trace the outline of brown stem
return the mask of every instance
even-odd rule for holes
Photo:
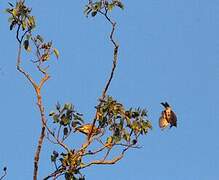
[[[117,63],[117,58],[118,60],[117,56],[118,58],[118,47],[120,46],[116,46],[114,49],[114,55],[113,64],[109,79],[108,80],[102,94],[102,98],[103,100],[106,96],[107,91],[113,78]]]
[[[37,85],[30,75],[26,72],[25,72],[23,68],[20,67],[21,61],[21,51],[22,47],[21,42],[19,45],[18,52],[17,65],[16,66],[18,71],[20,72],[27,78],[34,88],[35,90],[37,87]]]
[[[123,158],[124,154],[125,153],[121,153],[119,156],[111,160],[107,160],[101,159],[103,160],[97,160],[83,166],[82,165],[80,169],[82,169],[88,167],[92,165],[101,165],[99,164],[104,165],[109,165],[114,164]]]
[[[112,80],[114,76],[115,70],[117,65],[118,57],[118,53],[119,45],[115,42],[114,37],[115,30],[116,24],[116,22],[114,22],[108,17],[107,12],[108,12],[106,9],[105,13],[101,11],[98,12],[103,15],[112,26],[112,29],[110,35],[110,40],[112,43],[114,47],[113,59],[113,63],[110,75],[108,80],[107,81],[102,93],[102,95],[100,99],[105,99],[106,95]],[[97,114],[98,112],[96,111],[95,117],[92,124],[92,128],[89,135],[88,136],[88,141],[91,137],[93,132],[93,129],[95,125],[97,118]]]
[[[41,131],[40,135],[38,139],[38,143],[34,158],[34,165],[33,180],[37,180],[38,169],[40,156],[41,151],[43,142],[45,136],[46,124],[46,120],[44,108],[42,101],[41,93],[41,89],[45,82],[50,78],[48,74],[45,73],[45,76],[43,77],[38,85],[31,76],[30,74],[29,74],[20,66],[21,62],[21,58],[22,42],[23,38],[27,32],[25,32],[21,39],[21,40],[18,38],[17,39],[19,43],[18,53],[17,62],[17,70],[25,76],[32,85],[35,90],[37,98],[37,104],[40,112],[41,118]],[[18,37],[19,29],[18,27],[17,36]]]
[[[110,160],[106,160],[107,156],[108,156],[111,149],[108,150],[104,157],[100,160],[96,160],[91,162],[87,164],[85,164],[79,168],[82,169],[83,169],[90,166],[95,165],[109,165],[114,164],[123,158],[125,153],[128,149],[132,147],[132,145],[127,146],[124,150],[123,148],[123,151],[121,153],[121,154],[114,158]]]
[[[46,126],[45,128],[46,119],[45,114],[44,107],[42,103],[42,98],[40,93],[40,89],[38,88],[36,89],[37,97],[37,104],[40,112],[41,118],[41,131],[40,135],[38,139],[38,143],[34,158],[34,170],[33,179],[36,180],[37,180],[38,169],[39,163],[40,154],[42,147],[43,141],[45,136],[45,132]]]

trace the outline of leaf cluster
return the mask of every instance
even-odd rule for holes
[[[9,18],[10,26],[10,30],[17,26],[21,26],[23,31],[27,30],[32,30],[36,25],[34,16],[32,16],[30,15],[31,11],[30,7],[29,9],[24,3],[26,2],[23,0],[21,0],[15,3],[17,4],[13,5],[12,3],[9,3],[10,7],[11,8],[7,8],[6,11],[7,12],[11,15]]]
[[[152,128],[150,121],[147,118],[147,112],[145,109],[137,108],[135,109],[131,108],[127,110],[125,108],[122,104],[118,102],[108,95],[104,100],[102,98],[99,103],[96,107],[96,115],[97,127],[91,125],[93,123],[85,124],[82,114],[77,112],[72,104],[67,103],[62,106],[58,103],[57,103],[55,111],[51,111],[49,115],[53,118],[53,123],[58,126],[58,133],[53,133],[52,135],[59,139],[60,130],[62,131],[63,137],[60,143],[64,143],[64,140],[70,136],[70,134],[75,134],[77,130],[84,134],[88,137],[91,131],[94,132],[96,129],[101,130],[97,133],[92,133],[91,139],[88,138],[86,143],[82,144],[82,148],[77,149],[65,148],[64,152],[58,153],[54,150],[51,156],[51,160],[55,165],[56,169],[54,173],[57,172],[59,175],[64,174],[66,179],[77,179],[84,178],[79,170],[96,163],[94,162],[86,162],[85,156],[90,156],[98,154],[106,149],[107,151],[105,158],[106,159],[110,151],[116,146],[123,148],[123,152],[130,148],[135,148],[138,141],[139,136],[142,135],[147,134],[148,130]],[[99,142],[97,146],[95,145],[96,150],[86,149],[95,141]],[[101,159],[101,163],[105,164],[105,161]],[[85,130],[89,132],[84,133]]]
[[[67,103],[63,105],[63,107],[58,103],[57,103],[55,111],[51,111],[49,115],[50,116],[53,118],[53,123],[59,126],[59,129],[62,129],[63,137],[64,138],[68,136],[72,131],[72,130],[81,125],[84,123],[83,116],[84,115],[80,113],[75,110],[73,105],[71,103]]]
[[[41,62],[41,63],[49,60],[52,54],[53,54],[57,57],[55,58],[59,58],[59,51],[55,48],[53,46],[52,41],[46,42],[45,43],[43,37],[39,35],[35,36],[32,35],[32,34],[28,34],[26,35],[26,39],[23,43],[23,47],[24,45],[25,50],[30,51],[31,51],[30,44],[30,42],[31,40],[36,48],[37,61]]]
[[[90,13],[92,17],[96,16],[97,13],[104,9],[106,12],[109,11],[111,12],[115,7],[119,7],[120,9],[124,9],[124,4],[119,0],[111,0],[113,1],[105,0],[102,0],[98,1],[90,3],[89,4],[85,6],[84,14],[87,16],[89,16]]]
[[[107,128],[111,133],[111,135],[109,139],[114,143],[118,143],[123,140],[127,143],[130,143],[131,139],[134,143],[140,134],[141,135],[142,135],[147,133],[149,129],[153,128],[152,127],[150,122],[147,118],[147,111],[144,109],[139,108],[135,109],[131,108],[128,110],[125,109],[123,105],[115,100],[111,97],[107,97],[106,100],[100,100],[100,104],[96,107],[97,109],[97,120],[99,123],[99,128],[103,128],[105,129]]]
[[[59,57],[59,53],[58,49],[54,48],[52,45],[52,41],[48,42],[44,42],[44,40],[42,36],[38,35],[34,36],[32,33],[32,31],[36,26],[35,20],[34,16],[31,15],[31,8],[29,8],[25,5],[25,1],[24,0],[20,0],[14,5],[11,3],[9,3],[10,8],[6,8],[6,12],[10,14],[9,20],[10,24],[10,30],[14,29],[14,27],[17,31],[16,37],[19,43],[23,43],[23,46],[26,51],[29,52],[31,51],[31,42],[32,42],[36,49],[36,54],[37,58],[38,59],[33,62],[37,62],[41,63],[49,60],[52,54],[54,54],[58,59]],[[23,31],[21,36],[19,38],[20,31],[22,30]]]
[[[81,173],[78,167],[81,165],[81,156],[77,155],[74,150],[72,150],[67,153],[59,153],[55,151],[54,150],[51,156],[51,161],[55,164],[57,171],[58,171],[62,172],[65,177],[66,180],[84,180],[85,178]],[[57,162],[58,160],[61,165],[58,168],[57,163]]]

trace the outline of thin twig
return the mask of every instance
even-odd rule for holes
[[[88,151],[88,152],[83,154],[83,156],[92,155],[94,155],[102,151],[107,147],[104,146],[100,148],[95,151]]]
[[[66,169],[63,168],[61,168],[57,170],[49,175],[42,180],[47,180],[53,177],[57,177],[56,178],[64,174],[63,171]]]
[[[3,169],[4,173],[0,178],[0,180],[3,180],[4,178],[7,174],[7,168],[6,167]]]
[[[107,12],[108,12],[106,8],[105,13],[101,11],[99,11],[107,20],[112,25],[112,29],[110,33],[110,40],[114,46],[113,61],[113,63],[110,75],[103,90],[102,95],[100,99],[104,100],[106,96],[107,92],[113,78],[117,64],[118,58],[118,53],[119,45],[115,42],[114,38],[114,34],[116,25],[116,22],[113,21],[108,17]],[[97,110],[95,116],[95,117],[92,124],[92,128],[90,133],[88,137],[88,141],[91,136],[93,131],[93,129],[94,128],[97,118]]]
[[[16,66],[18,71],[19,71],[27,78],[34,88],[38,87],[37,86],[37,85],[30,75],[26,72],[25,72],[23,68],[20,67],[21,61],[21,52],[22,46],[20,42],[18,50],[17,62],[17,65]]]
[[[125,153],[121,153],[119,156],[111,160],[102,160],[104,159],[100,160],[92,161],[91,163],[87,164],[86,164],[80,167],[82,168],[79,169],[83,169],[92,165],[109,165],[114,164],[123,158],[124,154]]]

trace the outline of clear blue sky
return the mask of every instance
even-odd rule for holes
[[[117,18],[118,25],[117,38],[120,44],[119,61],[115,78],[108,92],[127,107],[146,107],[149,112],[149,116],[154,126],[153,130],[145,137],[141,139],[144,149],[129,151],[124,159],[114,166],[96,166],[84,171],[88,179],[103,180],[133,180],[137,179],[154,180],[214,180],[219,179],[219,143],[218,139],[219,115],[218,107],[219,97],[219,0],[203,0],[146,0],[144,1],[125,1],[125,11],[116,10],[113,15]],[[26,1],[33,9],[33,13],[36,17],[38,26],[37,32],[43,35],[48,40],[52,40],[60,52],[60,59],[53,64],[50,69],[52,78],[43,90],[43,94],[47,115],[56,102],[72,102],[80,112],[84,113],[87,122],[93,117],[97,101],[111,67],[112,47],[107,36],[110,31],[110,27],[102,17],[98,16],[94,19],[84,17],[83,10],[86,1],[54,1],[50,0],[44,1]],[[9,28],[6,14],[2,13],[8,2],[3,0],[0,4],[0,18],[1,26],[0,31],[1,43],[0,100],[1,125],[0,138],[1,145],[0,152],[0,167],[8,166],[8,179],[26,180],[32,179],[33,157],[40,128],[39,114],[36,105],[36,99],[30,86],[23,76],[17,72],[15,67],[17,51],[17,45],[13,32],[9,32]],[[162,109],[160,101],[168,101],[173,107],[178,117],[178,128],[162,131],[158,127],[158,119]],[[52,149],[46,141],[40,163],[40,179],[51,171],[52,166],[49,160]]]

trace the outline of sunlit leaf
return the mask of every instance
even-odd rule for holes
[[[28,16],[28,21],[27,22],[29,29],[33,29],[36,25],[34,16]]]
[[[40,35],[37,35],[36,37],[42,44],[44,40],[43,39]]]
[[[52,122],[57,123],[59,122],[59,119],[58,115],[54,115],[53,118],[54,121]]]
[[[124,133],[123,137],[125,141],[129,142],[130,141],[130,137],[129,133]]]
[[[18,12],[17,13],[17,9],[16,8],[12,10],[11,13],[13,16],[14,17],[16,17]]]
[[[72,110],[72,104],[71,103],[67,103],[64,105],[64,109],[68,110]]]
[[[45,53],[47,54],[43,54],[41,57],[41,59],[44,63],[44,61],[48,61],[50,57],[49,53]]]
[[[54,48],[54,53],[57,59],[59,58],[59,53],[58,49]]]
[[[110,5],[109,3],[107,7],[109,11],[112,11],[115,6],[112,2]]]
[[[22,30],[25,30],[26,28],[26,22],[24,21],[22,21]]]
[[[70,119],[64,115],[62,115],[60,123],[61,125],[66,126],[70,123]]]

